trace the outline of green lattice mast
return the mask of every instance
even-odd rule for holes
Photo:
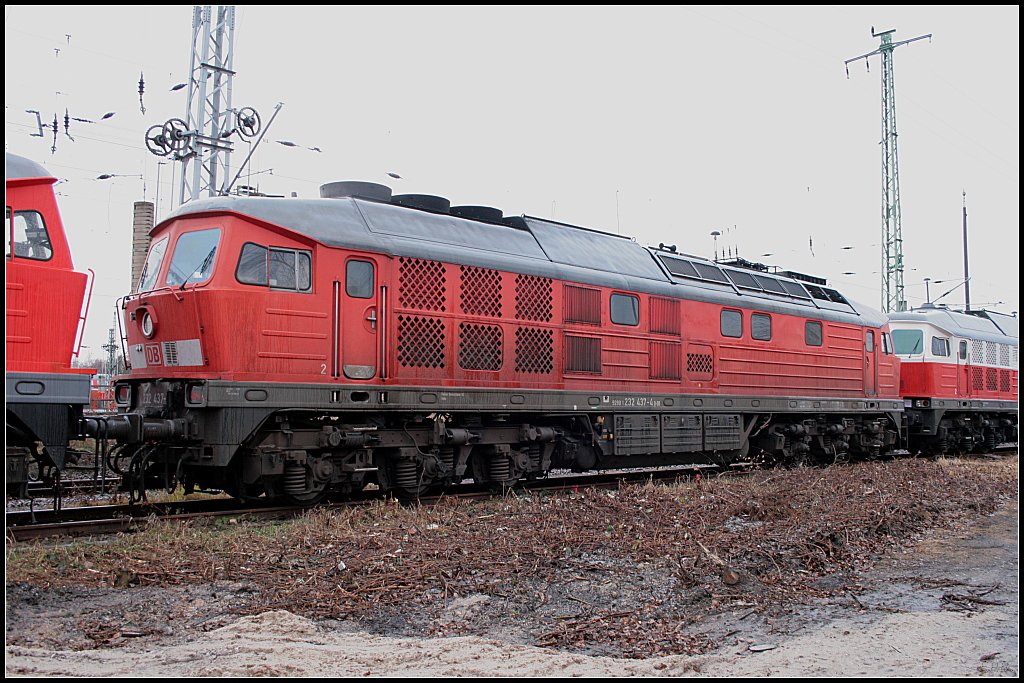
[[[893,50],[897,47],[926,38],[932,38],[929,34],[894,43],[891,38],[896,29],[876,33],[872,26],[872,36],[881,38],[878,50],[845,61],[848,76],[848,63],[864,58],[867,65],[869,56],[880,55],[882,62],[882,165],[883,197],[882,218],[883,228],[882,281],[882,307],[884,312],[903,311],[906,307],[899,183],[894,79],[893,74]]]

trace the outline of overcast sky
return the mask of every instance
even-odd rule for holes
[[[459,204],[482,204],[632,236],[644,244],[673,243],[686,252],[712,256],[712,230],[720,230],[719,251],[730,248],[746,258],[822,276],[853,299],[879,309],[881,248],[880,58],[850,65],[848,79],[843,61],[878,48],[869,31],[896,28],[895,41],[930,33],[934,36],[894,51],[907,298],[913,306],[924,302],[926,276],[934,299],[962,282],[962,192],[966,190],[969,217],[972,303],[1015,312],[1019,302],[1019,7],[638,7],[556,8],[237,6],[233,106],[253,106],[267,122],[277,102],[285,105],[253,158],[249,183],[270,194],[316,197],[323,182],[354,179],[388,183],[398,192],[440,194]],[[83,356],[101,356],[116,299],[129,290],[132,201],[159,195],[158,217],[173,209],[172,167],[146,151],[143,134],[152,125],[185,115],[186,91],[169,89],[189,77],[192,6],[5,6],[5,149],[40,162],[62,181],[56,189],[77,268],[98,273]],[[47,124],[67,110],[74,117],[96,120],[111,110],[117,115],[97,124],[72,122],[71,135],[36,137],[35,109]],[[963,286],[941,301],[962,306]],[[243,142],[231,160],[235,169],[249,149]],[[138,83],[143,74],[145,115],[140,110]],[[99,182],[100,173],[127,176]]]

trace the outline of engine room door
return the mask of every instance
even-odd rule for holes
[[[372,379],[377,375],[380,325],[382,316],[379,307],[377,280],[378,265],[372,260],[364,258],[352,258],[346,262],[344,283],[341,301],[340,327],[342,371],[345,378],[360,380]]]
[[[865,364],[864,377],[865,393],[868,397],[877,395],[877,365],[875,335],[874,331],[870,330],[865,330],[864,351]]]

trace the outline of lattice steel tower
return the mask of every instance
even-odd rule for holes
[[[847,60],[847,77],[849,63],[863,58],[867,64],[869,56],[880,55],[882,62],[882,169],[883,191],[882,221],[883,225],[882,286],[882,307],[884,312],[903,311],[907,309],[904,287],[904,270],[899,184],[894,79],[893,74],[893,50],[897,47],[926,38],[931,39],[930,34],[894,43],[891,38],[896,29],[876,33],[872,26],[872,37],[880,37],[880,47],[875,51]]]
[[[230,180],[230,157],[233,145],[226,137],[233,129],[232,90],[233,68],[233,43],[235,20],[235,6],[218,6],[214,22],[212,6],[195,6],[193,10],[192,49],[188,96],[186,130],[195,132],[191,148],[192,154],[183,158],[180,203],[203,196],[217,196],[225,193]]]

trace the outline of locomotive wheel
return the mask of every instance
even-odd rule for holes
[[[327,494],[326,486],[317,490],[311,491],[301,494],[282,494],[281,499],[288,504],[304,506],[307,505],[315,505],[323,501]]]

